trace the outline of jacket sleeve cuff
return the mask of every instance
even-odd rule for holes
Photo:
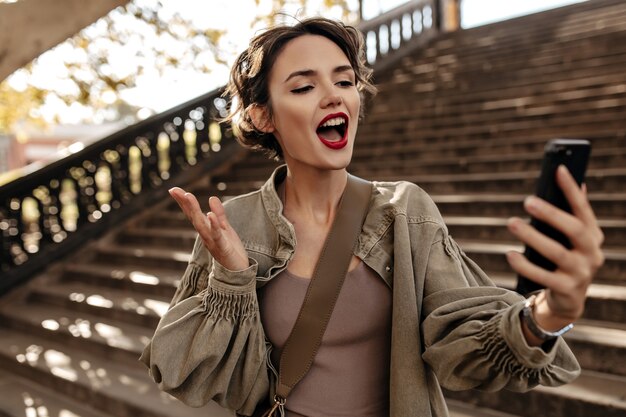
[[[504,313],[500,322],[499,330],[503,338],[520,364],[528,368],[541,368],[553,362],[558,350],[555,346],[561,341],[560,338],[545,343],[541,346],[529,346],[523,334],[520,316],[520,313],[524,306],[525,301],[521,301],[513,305]]]
[[[216,261],[213,262],[212,270],[210,275],[209,286],[210,287],[221,292],[234,293],[247,293],[256,289],[256,278],[258,267],[257,261],[251,258],[248,258],[250,266],[244,270],[236,271],[229,270]]]

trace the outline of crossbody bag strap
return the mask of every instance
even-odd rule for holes
[[[309,370],[320,345],[348,270],[352,254],[368,210],[372,188],[371,182],[349,175],[346,188],[340,202],[339,208],[326,240],[295,324],[284,346],[280,360],[279,375],[275,398],[274,410],[284,403],[290,392]]]

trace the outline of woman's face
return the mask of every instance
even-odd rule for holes
[[[300,165],[327,170],[345,169],[350,162],[357,128],[360,105],[360,96],[356,87],[355,74],[347,57],[337,45],[325,37],[316,35],[303,35],[288,42],[278,56],[271,70],[269,80],[269,92],[272,115],[270,128],[282,147],[285,161],[292,170]]]

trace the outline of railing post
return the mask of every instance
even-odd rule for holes
[[[413,0],[370,20],[361,23],[359,27],[365,38],[369,64],[376,70],[383,69],[396,59],[406,55],[409,51],[431,39],[439,30],[438,20],[440,15],[439,9],[441,1],[435,0]],[[432,20],[427,27],[424,23],[425,15],[424,10],[429,10]],[[383,38],[380,33],[385,29],[387,35],[386,48],[382,48]],[[372,45],[372,37],[369,33],[373,33],[376,44],[374,49]],[[417,27],[416,16],[419,12],[420,27]],[[375,49],[375,54],[371,53]],[[396,32],[399,27],[399,33]]]
[[[460,29],[461,21],[461,0],[436,0],[439,5],[437,11],[440,15],[437,20],[439,21],[440,29],[444,32],[452,32]]]

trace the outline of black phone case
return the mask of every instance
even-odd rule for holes
[[[583,183],[591,147],[589,141],[573,139],[556,139],[548,142],[545,147],[541,170],[537,185],[536,194],[539,197],[564,210],[571,213],[571,208],[564,195],[556,182],[556,171],[559,165],[565,165],[575,179],[579,186]],[[571,244],[566,236],[547,224],[531,217],[531,225],[542,233],[559,242],[570,249]],[[556,269],[556,265],[541,255],[530,246],[526,246],[524,255],[532,262],[545,269],[552,271]],[[542,286],[522,276],[518,276],[516,291],[521,294],[526,294],[543,288]]]

